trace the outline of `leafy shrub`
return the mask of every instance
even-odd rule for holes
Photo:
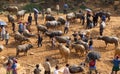
[[[25,10],[27,10],[27,12],[33,12],[33,8],[35,8],[39,10],[40,12],[41,8],[38,4],[32,3],[30,3],[26,5],[22,8]]]

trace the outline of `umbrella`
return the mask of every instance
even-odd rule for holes
[[[92,51],[88,53],[87,58],[87,59],[91,60],[92,59],[96,60],[100,58],[101,58],[101,56],[99,52],[95,51]]]
[[[92,10],[87,8],[88,9],[84,9],[87,11],[92,12]]]
[[[1,20],[0,21],[0,26],[8,25],[7,24],[5,21]]]
[[[35,8],[32,9],[36,12],[39,13],[39,11]]]

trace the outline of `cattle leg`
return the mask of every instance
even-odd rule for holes
[[[115,46],[115,50],[118,46],[118,44],[114,44]]]
[[[16,52],[16,57],[18,57],[19,53],[19,51]]]
[[[105,48],[107,48],[107,42],[105,42],[106,46]]]
[[[25,50],[24,55],[27,56],[27,51],[26,52]]]

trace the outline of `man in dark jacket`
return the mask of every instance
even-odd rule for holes
[[[98,20],[98,13],[94,13],[93,18],[93,23],[94,27],[97,26]]]
[[[104,27],[101,21],[100,28],[100,34],[102,37],[103,33]]]
[[[28,22],[31,26],[32,20],[31,12],[28,17]]]
[[[78,37],[77,39],[78,34],[75,30],[73,34],[72,34],[74,38],[75,43],[77,40],[78,42]]]
[[[16,23],[12,22],[12,30],[14,34],[15,32],[15,24]]]
[[[34,11],[34,17],[35,23],[37,26],[38,22],[38,12],[36,11]],[[37,9],[36,8],[36,10],[37,10]]]
[[[37,45],[38,43],[38,47],[41,46],[42,46],[42,41],[43,39],[39,33],[38,35],[38,41]]]
[[[41,71],[39,67],[39,64],[37,64],[35,69],[34,70],[34,74],[40,74]]]

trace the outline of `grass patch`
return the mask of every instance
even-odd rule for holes
[[[83,5],[82,5],[79,7],[83,10],[85,10],[87,7]]]
[[[40,5],[34,3],[30,3],[26,5],[22,8],[25,10],[27,10],[27,12],[33,12],[33,8],[35,8],[39,10],[37,11],[41,11],[42,7],[41,9]]]

